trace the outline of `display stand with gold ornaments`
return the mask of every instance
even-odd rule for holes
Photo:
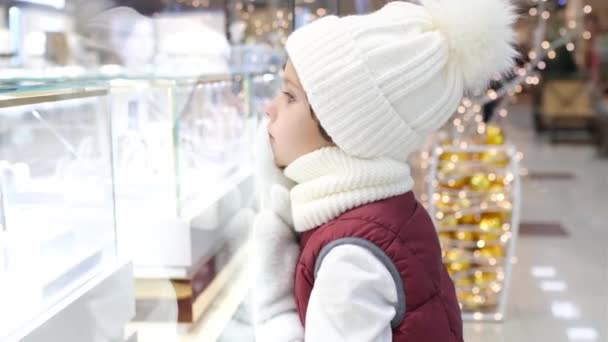
[[[483,135],[476,136],[469,142],[461,142],[445,140],[433,149],[429,187],[429,212],[435,222],[442,247],[443,261],[454,282],[465,320],[484,320],[501,321],[505,315],[519,223],[519,211],[521,200],[519,172],[519,161],[521,154],[517,153],[513,145],[506,143],[501,128],[491,124],[485,130]]]
[[[517,239],[521,198],[519,172],[519,163],[522,155],[511,143],[507,142],[501,126],[496,124],[486,125],[480,113],[484,105],[502,99],[498,111],[498,121],[504,121],[508,114],[507,104],[527,86],[539,85],[542,71],[546,69],[548,60],[556,59],[556,49],[565,46],[569,52],[576,49],[575,41],[590,40],[593,34],[585,29],[583,19],[594,10],[591,5],[583,1],[568,1],[565,26],[559,28],[559,36],[549,40],[547,33],[547,21],[555,7],[548,1],[526,0],[521,6],[528,9],[529,19],[538,18],[538,24],[533,32],[531,49],[527,54],[529,61],[513,69],[514,77],[507,80],[496,74],[493,80],[501,83],[501,87],[463,98],[453,122],[452,137],[447,139],[440,137],[432,152],[422,152],[421,168],[430,167],[428,187],[428,195],[421,196],[424,202],[428,198],[428,209],[437,227],[442,246],[444,263],[454,281],[465,320],[501,321],[505,318],[512,266],[515,261],[515,247]],[[431,163],[425,162],[430,155]]]

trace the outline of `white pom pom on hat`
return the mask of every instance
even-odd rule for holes
[[[421,0],[422,4],[429,10],[437,28],[445,37],[450,47],[450,62],[455,63],[461,71],[466,90],[473,91],[487,87],[488,82],[495,73],[509,70],[517,53],[514,48],[515,38],[514,30],[510,29],[517,19],[513,5],[507,0],[445,0],[440,2],[436,0]]]
[[[515,50],[512,45],[514,40],[512,25],[517,17],[509,0],[423,0],[421,5],[401,1],[391,2],[378,11],[367,15],[351,16],[340,18],[333,16],[324,17],[295,31],[287,40],[286,49],[312,106],[321,124],[339,148],[352,156],[362,158],[388,158],[405,161],[410,153],[419,147],[427,135],[441,127],[453,114],[466,92],[478,89],[486,85],[494,74],[509,72],[514,62]]]

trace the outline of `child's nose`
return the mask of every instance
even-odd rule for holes
[[[266,104],[264,109],[265,113],[267,116],[271,121],[275,119],[276,117],[276,109],[274,105],[273,104],[274,100],[271,100]]]

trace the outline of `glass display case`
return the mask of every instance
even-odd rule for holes
[[[168,77],[164,75],[95,75],[79,76],[81,82],[88,78],[103,85],[104,96],[49,100],[42,96],[35,115],[29,112],[31,105],[15,106],[11,110],[15,115],[3,115],[3,147],[2,158],[21,174],[23,160],[9,142],[20,143],[29,136],[15,133],[26,129],[23,119],[37,123],[46,135],[31,143],[41,145],[42,158],[56,164],[53,174],[86,176],[91,188],[74,184],[68,192],[74,201],[85,201],[87,197],[106,189],[115,204],[111,215],[104,216],[116,222],[115,238],[119,259],[131,260],[134,266],[136,307],[135,330],[142,334],[137,324],[144,322],[167,322],[192,324],[205,318],[212,304],[228,294],[232,303],[241,301],[247,287],[244,270],[249,251],[247,241],[255,213],[252,161],[253,141],[266,101],[276,94],[281,79],[272,73],[232,74],[210,77]],[[57,84],[65,81],[65,76],[6,81],[3,86],[6,91],[17,89],[23,84]],[[45,151],[53,146],[45,140],[52,140],[66,151],[67,157]],[[11,227],[6,201],[2,201],[2,227]],[[63,102],[83,115],[71,117],[64,113]],[[85,248],[89,241],[78,238],[72,241],[77,248]],[[91,243],[103,244],[105,237],[90,234]],[[48,246],[62,248],[60,239],[49,241]],[[224,306],[220,306],[223,317],[229,320]],[[102,155],[98,145],[104,142],[106,148]],[[47,115],[55,112],[56,124]],[[101,141],[101,128],[108,130]],[[93,140],[92,132],[97,132],[99,139]],[[2,199],[7,198],[4,183]],[[2,246],[16,246],[13,241]],[[67,274],[66,279],[74,279],[73,274]]]
[[[250,317],[239,304],[243,302],[249,286],[246,261],[250,254],[249,234],[255,214],[255,206],[252,170],[254,135],[264,111],[263,106],[278,90],[280,78],[271,73],[258,74],[241,74],[210,78],[123,82],[122,96],[130,96],[134,99],[156,99],[155,103],[169,104],[175,114],[171,115],[172,129],[164,135],[173,134],[173,155],[167,152],[164,164],[175,168],[175,186],[174,219],[158,221],[158,213],[148,210],[145,219],[162,223],[155,226],[150,223],[124,227],[130,234],[139,231],[129,242],[131,252],[139,250],[136,260],[137,316],[129,328],[147,341],[166,340],[176,337],[176,331],[160,329],[153,322],[192,324],[187,335],[204,340],[215,340],[235,315]],[[122,203],[118,194],[117,199],[119,231],[123,230],[120,222],[121,208],[133,208]],[[143,192],[140,197],[153,204],[155,199]],[[126,109],[124,102],[113,97],[113,107],[119,105]],[[114,120],[115,124],[126,117],[118,110],[113,110],[113,114],[123,116]],[[112,90],[114,97],[120,91],[115,81]],[[168,289],[162,278],[169,279],[171,285]],[[164,90],[168,101],[159,100]],[[143,188],[149,189],[157,185],[153,182]],[[115,139],[120,134],[114,127]],[[121,185],[117,181],[117,195]],[[145,126],[137,125],[140,132]],[[116,148],[122,149],[120,141]]]
[[[192,265],[200,261],[201,254],[213,254],[221,245],[221,234],[216,231],[219,224],[219,202],[231,191],[249,179],[252,173],[250,151],[255,120],[250,110],[249,97],[250,77],[241,75],[199,79],[135,79],[110,81],[111,90],[112,133],[114,145],[114,158],[119,244],[135,262],[137,274],[143,277],[185,277]],[[201,245],[192,246],[193,230],[206,232],[205,243],[209,250],[196,251]]]
[[[5,340],[49,310],[100,273],[117,264],[112,159],[108,89],[99,83],[54,86],[22,87],[6,87],[0,90],[0,304],[0,340]]]
[[[171,321],[176,319],[182,323],[195,323],[219,292],[224,289],[245,262],[245,245],[255,213],[255,203],[253,183],[253,139],[263,111],[263,103],[276,93],[278,78],[272,74],[233,74],[220,76],[191,78],[137,77],[110,80],[117,222],[119,250],[134,262],[138,288],[138,321]],[[177,316],[158,314],[158,306],[170,306],[177,300],[179,306],[165,312],[178,311]],[[169,280],[177,291],[167,296],[164,280]]]
[[[252,127],[255,119],[249,109],[249,78],[238,75],[211,79],[201,79],[194,82],[186,81],[177,82],[175,93],[175,101],[177,117],[175,117],[177,142],[178,166],[180,216],[193,217],[204,210],[216,199],[213,193],[222,194],[222,182],[235,183],[244,176],[251,175],[252,155],[249,150],[252,145]]]

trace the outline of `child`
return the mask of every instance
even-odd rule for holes
[[[254,224],[255,254],[254,315],[257,341],[331,341],[463,342],[461,314],[453,284],[443,265],[439,242],[432,220],[411,192],[413,182],[406,159],[428,135],[441,127],[455,111],[464,93],[483,88],[494,75],[511,69],[514,56],[512,24],[516,18],[513,7],[505,0],[424,0],[421,5],[395,1],[369,16],[325,17],[293,33],[285,44],[289,58],[284,71],[284,83],[279,94],[267,106],[268,126],[263,135],[271,142],[260,143],[258,174],[263,193],[262,208]]]

